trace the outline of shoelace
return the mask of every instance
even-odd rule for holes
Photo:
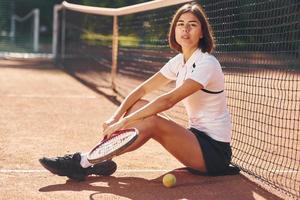
[[[73,165],[76,164],[71,162],[75,159],[73,159],[73,154],[69,154],[67,155],[66,155],[62,157],[57,157],[58,162],[65,168],[66,168],[70,167],[71,164],[71,167],[74,167]]]

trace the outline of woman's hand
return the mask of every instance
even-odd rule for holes
[[[103,131],[104,131],[110,126],[116,123],[117,121],[118,123],[118,120],[114,118],[111,118],[107,120],[102,124]]]
[[[127,125],[127,121],[126,118],[124,118],[115,123],[109,126],[104,130],[103,134],[103,138],[110,138],[111,135],[115,132],[121,129]]]

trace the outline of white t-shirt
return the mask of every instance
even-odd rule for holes
[[[169,79],[176,80],[176,88],[183,84],[184,80],[191,79],[201,84],[206,91],[200,90],[182,100],[188,115],[189,121],[189,127],[192,127],[202,131],[215,140],[223,142],[231,142],[231,124],[230,115],[227,107],[224,89],[224,76],[219,62],[215,57],[208,53],[204,53],[199,49],[197,49],[188,60],[185,64],[183,54],[179,54],[171,59],[161,68],[160,73]]]

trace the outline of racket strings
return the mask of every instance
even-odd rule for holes
[[[117,135],[101,144],[91,155],[91,158],[102,157],[107,155],[113,152],[117,149],[118,149],[131,140],[134,136],[135,135],[131,133],[133,132],[124,132],[124,133]]]

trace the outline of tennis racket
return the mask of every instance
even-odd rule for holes
[[[88,153],[87,158],[90,163],[95,164],[100,163],[106,160],[108,160],[115,156],[122,151],[136,140],[138,136],[138,131],[135,127],[130,129],[126,129],[118,131],[112,134],[113,135],[109,138],[105,138],[99,143]]]

